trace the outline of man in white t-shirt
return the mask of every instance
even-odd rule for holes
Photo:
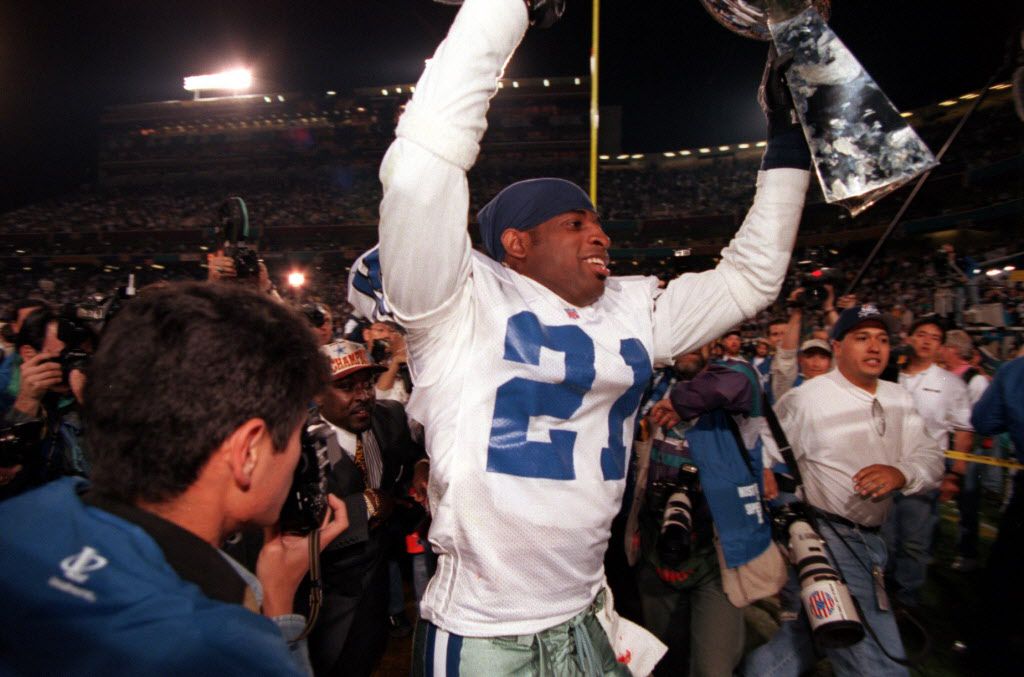
[[[656,278],[610,277],[609,240],[586,193],[561,179],[534,179],[509,186],[477,214],[487,255],[473,250],[466,231],[469,196],[466,173],[476,159],[489,105],[505,66],[534,16],[550,4],[539,0],[465,0],[446,38],[427,65],[379,171],[383,186],[379,249],[385,301],[406,334],[414,387],[408,414],[424,424],[430,467],[431,545],[440,560],[423,598],[414,651],[414,675],[444,666],[448,674],[578,673],[621,674],[626,668],[648,670],[635,649],[617,655],[597,619],[605,604],[603,560],[612,519],[620,508],[637,407],[655,365],[663,365],[765,308],[781,287],[805,196],[809,154],[785,107],[785,125],[772,129],[753,207],[715,270],[681,276],[660,290]]]
[[[902,658],[904,652],[894,615],[877,584],[886,565],[887,551],[879,530],[893,504],[894,492],[912,495],[933,490],[942,473],[942,456],[938,444],[928,435],[908,393],[898,385],[878,379],[888,361],[892,321],[870,303],[844,310],[832,330],[836,368],[787,392],[774,407],[802,474],[804,498],[817,514],[822,538],[829,544],[829,554],[856,599],[863,619],[874,632],[848,648],[823,650],[837,676],[906,676],[907,670],[888,656]],[[753,676],[795,677],[810,672],[819,658],[812,641],[806,611],[801,610],[796,619],[783,623],[768,643],[748,655],[741,674]],[[763,437],[767,461],[782,461],[773,437]]]
[[[945,330],[937,317],[927,316],[917,320],[911,327],[907,341],[912,351],[909,360],[899,374],[899,383],[909,391],[930,435],[943,450],[951,448],[960,451],[970,451],[973,435],[970,419],[971,410],[966,387],[963,381],[938,365],[936,361],[945,337]],[[966,465],[964,461],[956,461],[944,477],[939,490],[915,496],[897,496],[893,512],[883,531],[890,550],[890,577],[897,587],[894,595],[897,602],[906,607],[916,607],[919,603],[919,592],[926,579],[932,551],[932,537],[938,521],[938,502],[948,500],[958,493]]]

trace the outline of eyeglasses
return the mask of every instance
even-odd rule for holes
[[[886,421],[884,409],[877,399],[873,399],[871,411],[872,415],[872,423],[876,433],[880,436],[884,436],[886,431]]]

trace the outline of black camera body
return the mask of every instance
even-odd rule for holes
[[[327,315],[324,308],[318,303],[306,303],[301,306],[300,310],[312,326],[319,329],[324,326],[327,319]]]
[[[39,447],[43,433],[43,420],[32,420],[25,422],[7,425],[0,427],[0,467],[12,467],[25,464],[26,460],[39,454]]]
[[[390,342],[385,339],[374,339],[371,345],[370,356],[374,363],[380,364],[386,361],[390,355]]]
[[[292,484],[280,514],[279,528],[282,532],[300,535],[305,535],[319,528],[328,510],[327,491],[327,475],[329,464],[327,449],[327,441],[332,433],[331,429],[314,410],[309,416],[302,430],[300,458],[296,466]]]
[[[808,250],[806,257],[794,263],[797,286],[803,287],[804,291],[798,303],[809,310],[821,309],[828,296],[828,291],[824,285],[832,285],[835,290],[843,281],[843,276],[840,270],[829,265],[830,261],[837,255],[836,251],[813,248]]]
[[[224,255],[231,258],[235,267],[236,279],[257,279],[260,272],[260,261],[258,253],[259,234],[251,226],[246,202],[240,197],[233,196],[228,198],[221,206],[218,213],[219,225],[219,238],[223,246]]]
[[[656,545],[658,556],[662,563],[669,567],[677,567],[689,558],[694,528],[693,512],[699,487],[698,470],[694,464],[683,463],[680,467],[675,481],[654,481],[649,489],[650,503],[651,508],[660,513],[661,524]]]

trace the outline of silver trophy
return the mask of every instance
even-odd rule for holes
[[[886,195],[937,165],[935,157],[849,50],[826,24],[830,0],[700,0],[708,12],[725,27],[746,37],[774,42],[780,55],[792,54],[793,61],[787,72],[787,81],[812,157],[814,167],[826,201],[843,205],[855,216]]]

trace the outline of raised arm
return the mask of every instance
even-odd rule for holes
[[[759,100],[768,120],[768,144],[757,179],[757,189],[753,204],[736,236],[721,253],[721,261],[715,269],[698,274],[687,274],[671,282],[657,300],[655,310],[655,361],[660,363],[681,352],[687,352],[756,314],[775,299],[782,286],[803,208],[809,177],[810,154],[800,127],[791,113],[793,104],[784,81],[784,66],[771,48],[762,81]]]
[[[797,231],[809,178],[807,170],[779,168],[759,172],[754,203],[737,235],[721,254],[721,261],[715,269],[697,274],[686,274],[672,281],[657,300],[655,310],[655,358],[660,363],[679,353],[687,352],[728,330],[768,306],[780,291]]]
[[[396,129],[396,139],[387,152],[379,172],[384,191],[380,212],[380,255],[386,296],[399,320],[408,326],[430,323],[431,315],[457,297],[469,278],[471,244],[466,230],[469,196],[466,171],[474,164],[486,125],[486,113],[504,67],[527,29],[527,10],[523,0],[466,0],[448,33],[429,62]]]

